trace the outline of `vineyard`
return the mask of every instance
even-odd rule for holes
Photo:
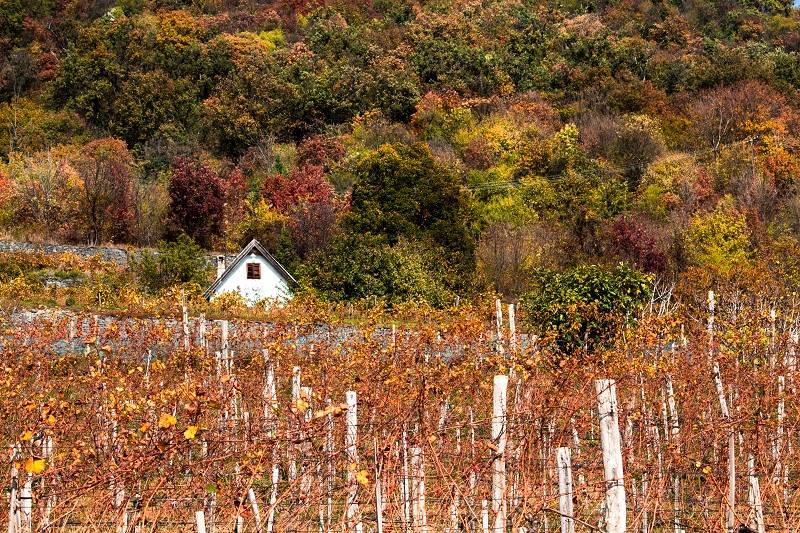
[[[746,524],[755,531],[799,529],[800,519],[797,485],[800,463],[797,436],[796,309],[720,295],[693,304],[652,307],[613,348],[595,357],[551,354],[546,339],[530,343],[517,329],[512,305],[460,317],[449,322],[386,327],[368,323],[342,329],[314,324],[208,320],[185,313],[175,319],[114,318],[63,313],[8,316],[3,333],[0,426],[9,451],[3,466],[8,531],[199,531],[203,532],[442,531],[726,531]]]

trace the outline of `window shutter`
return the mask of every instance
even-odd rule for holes
[[[261,279],[260,272],[260,263],[247,263],[247,279]]]

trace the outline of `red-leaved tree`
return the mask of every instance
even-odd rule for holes
[[[176,158],[172,166],[172,177],[169,187],[170,201],[170,220],[173,232],[184,232],[204,247],[208,247],[213,237],[219,235],[223,228],[223,220],[225,204],[225,191],[223,185],[216,172],[206,164],[185,158]]]
[[[664,272],[668,266],[668,256],[664,248],[663,239],[659,237],[657,229],[654,224],[641,215],[621,216],[615,220],[610,229],[611,246],[615,254],[621,258],[648,272]]]
[[[315,165],[306,165],[294,170],[287,176],[275,174],[268,177],[262,187],[262,195],[276,210],[289,217],[288,227],[295,250],[301,258],[306,256],[311,252],[325,247],[335,235],[338,216],[347,203],[337,197],[332,186],[325,177],[323,167]]]
[[[74,160],[73,165],[81,179],[82,183],[78,209],[83,228],[83,236],[89,243],[96,244],[100,242],[125,241],[130,238],[135,220],[135,188],[136,182],[133,159],[124,142],[118,139],[108,138],[93,141],[85,145]]]
[[[302,203],[310,203],[329,202],[334,194],[334,189],[325,177],[323,167],[315,165],[307,165],[294,170],[287,176],[280,174],[274,174],[266,178],[262,187],[262,196],[273,205],[275,209],[284,214],[290,214],[294,207]]]
[[[345,155],[345,149],[341,141],[335,137],[327,137],[316,135],[304,139],[297,148],[297,157],[299,166],[314,165],[330,170],[330,166]]]

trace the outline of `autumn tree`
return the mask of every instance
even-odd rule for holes
[[[305,257],[311,252],[324,248],[335,235],[338,215],[345,206],[344,202],[336,196],[333,188],[324,175],[323,166],[307,165],[293,170],[289,175],[275,174],[267,177],[262,187],[262,197],[266,200],[280,213],[288,218],[287,224],[294,248],[300,257]]]
[[[733,207],[731,198],[727,197],[720,201],[715,210],[709,213],[695,215],[686,233],[686,252],[690,264],[701,268],[722,280],[726,280],[750,265],[751,248],[749,231],[744,215]]]
[[[424,144],[402,145],[386,145],[365,154],[354,168],[356,180],[352,190],[351,211],[344,221],[350,232],[382,235],[391,244],[402,238],[425,241],[442,249],[446,260],[466,273],[473,270],[476,239],[472,224],[474,217],[470,195],[461,187],[455,174],[434,159],[428,147]]]
[[[73,163],[82,181],[79,208],[79,212],[85,227],[83,236],[87,242],[94,244],[105,242],[118,242],[128,240],[131,235],[135,221],[135,196],[136,178],[134,161],[124,142],[117,139],[100,139],[91,142],[82,148],[75,158]]]
[[[332,186],[325,180],[322,166],[308,165],[293,170],[287,177],[281,174],[274,174],[266,178],[262,187],[262,196],[266,199],[280,212],[287,213],[294,207],[301,203],[315,203],[329,201],[334,192]]]
[[[704,91],[692,102],[688,109],[691,127],[691,135],[687,139],[692,144],[717,151],[724,145],[743,140],[763,132],[767,128],[777,126],[787,109],[785,97],[763,82],[747,80],[732,85]]]
[[[20,154],[13,154],[7,168],[7,173],[11,181],[15,207],[11,218],[16,226],[29,230],[34,229],[42,237],[49,239],[65,237],[66,223],[76,216],[80,178],[70,163],[70,155],[68,150],[61,148],[33,154],[25,157]]]
[[[220,235],[223,228],[223,223],[225,200],[224,187],[217,173],[207,164],[184,158],[177,158],[172,165],[172,177],[169,185],[170,205],[170,220],[174,232],[184,232],[204,247],[208,247],[213,237]]]

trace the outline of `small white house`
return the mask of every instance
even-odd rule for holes
[[[211,300],[223,293],[238,293],[249,305],[253,305],[260,301],[269,300],[284,302],[292,298],[292,289],[298,284],[292,276],[255,238],[232,260],[231,264],[226,267],[224,256],[217,256],[217,279],[205,292],[205,297]]]

